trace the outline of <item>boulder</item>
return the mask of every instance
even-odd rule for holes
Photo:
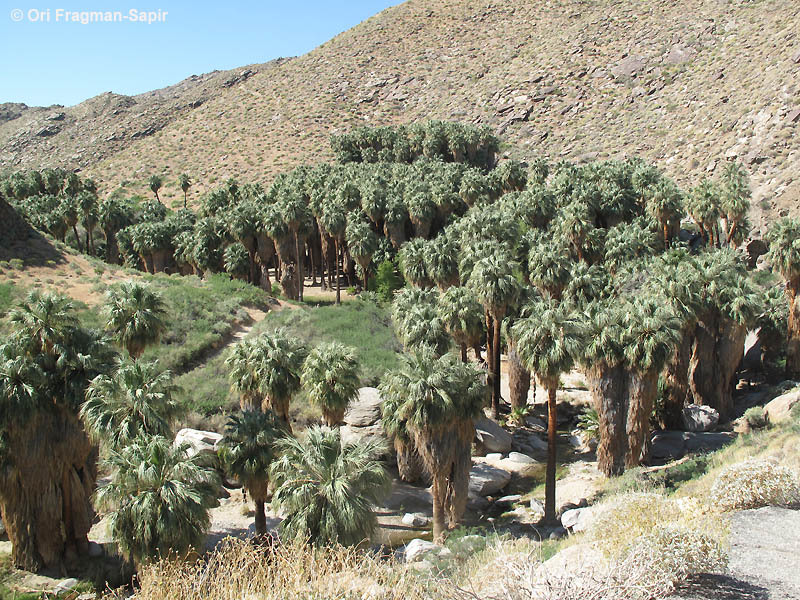
[[[487,452],[498,453],[506,453],[510,451],[512,447],[512,436],[495,422],[485,417],[482,417],[475,422],[476,436],[477,441]]]
[[[487,496],[496,493],[505,487],[511,481],[511,473],[503,469],[484,463],[478,463],[473,465],[470,472],[469,491],[480,496]]]
[[[78,579],[74,578],[69,578],[61,581],[53,588],[53,593],[57,595],[69,592],[73,590],[79,583]]]
[[[495,504],[499,507],[510,507],[517,503],[521,501],[521,495],[515,494],[511,495],[504,496],[495,500]]]
[[[427,553],[438,553],[439,547],[434,543],[421,539],[414,539],[405,546],[402,552],[403,558],[406,563],[412,563],[422,559]]]
[[[692,433],[686,432],[684,435],[686,442],[686,450],[689,452],[710,452],[718,450],[733,442],[736,438],[737,434],[730,432],[721,432],[717,433],[707,432],[702,432]]]
[[[577,508],[564,511],[561,517],[561,523],[564,528],[574,533],[577,532],[586,531],[591,524],[593,517],[593,509],[589,507],[584,508]]]
[[[692,432],[705,432],[713,430],[719,424],[719,412],[709,406],[690,404],[683,409],[682,414],[682,420],[685,431]]]
[[[795,389],[779,396],[767,403],[764,407],[766,413],[771,423],[776,423],[787,420],[790,416],[790,412],[795,405],[800,401],[800,389]]]
[[[96,558],[102,557],[104,555],[104,551],[103,546],[94,541],[90,541],[88,545],[88,553],[89,557]]]
[[[538,462],[531,457],[525,454],[517,452],[510,452],[508,456],[508,460],[518,463],[523,464],[535,464]]]
[[[652,441],[651,456],[656,459],[661,459],[665,460],[682,458],[688,452],[708,452],[718,450],[735,440],[737,434],[728,432],[692,432],[670,431],[660,431],[653,434]]]
[[[683,432],[677,431],[658,431],[652,436],[651,454],[652,458],[659,459],[669,459],[680,458],[685,454],[686,448]]]
[[[174,445],[178,446],[185,443],[189,446],[187,453],[190,458],[201,453],[216,454],[219,442],[223,439],[223,435],[213,432],[203,431],[186,428],[180,430],[175,437]]]
[[[373,387],[366,387],[358,389],[358,398],[351,402],[346,411],[343,419],[345,424],[357,427],[365,427],[374,425],[380,421],[381,417],[381,399],[378,389]]]

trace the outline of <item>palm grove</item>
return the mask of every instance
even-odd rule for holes
[[[726,419],[733,418],[732,390],[747,331],[758,326],[767,362],[800,376],[800,324],[797,301],[800,278],[800,221],[784,218],[769,231],[770,262],[786,283],[785,298],[757,286],[739,246],[748,236],[749,188],[742,167],[730,163],[718,180],[704,179],[685,192],[655,167],[635,159],[585,164],[497,161],[498,140],[486,129],[433,121],[406,127],[362,129],[332,139],[338,163],[301,167],[278,177],[269,188],[231,181],[204,196],[198,211],[168,209],[160,201],[161,177],[150,178],[154,200],[127,199],[117,192],[100,201],[92,181],[56,170],[11,174],[0,187],[5,198],[38,229],[105,259],[147,271],[204,275],[220,271],[271,290],[271,273],[286,297],[301,300],[306,278],[341,293],[342,279],[391,298],[394,325],[407,353],[401,368],[382,377],[383,425],[393,441],[401,479],[432,481],[435,540],[461,519],[466,501],[475,420],[486,406],[496,420],[507,409],[500,395],[501,352],[508,354],[511,410],[525,408],[533,375],[546,392],[549,415],[545,518],[554,519],[558,389],[560,376],[578,366],[587,376],[599,422],[598,468],[611,477],[648,459],[651,427],[675,427],[685,404],[712,405]],[[106,445],[113,482],[97,492],[96,502],[114,512],[113,527],[123,550],[137,561],[195,545],[206,528],[218,481],[215,469],[168,443],[177,411],[169,374],[137,360],[146,344],[157,342],[162,309],[146,288],[133,284],[108,296],[108,331],[126,355],[116,360],[104,334],[80,327],[63,297],[34,295],[11,316],[18,332],[0,349],[1,511],[14,543],[14,562],[28,568],[56,563],[68,552],[84,551],[96,474],[97,440]],[[375,447],[344,444],[336,428],[359,386],[358,369],[352,350],[333,343],[310,349],[280,331],[242,340],[227,357],[231,384],[241,397],[241,413],[231,416],[220,456],[224,467],[246,487],[256,504],[257,531],[265,531],[264,506],[270,496],[289,513],[281,528],[286,537],[354,544],[368,537],[375,521],[371,508],[388,484]],[[301,387],[320,408],[327,426],[292,437],[289,403]],[[335,479],[358,493],[345,498],[329,492]],[[170,499],[159,495],[168,480],[177,487]],[[168,502],[183,502],[178,523]],[[184,175],[178,180],[185,197],[191,181]],[[469,351],[487,367],[485,373],[470,360]]]

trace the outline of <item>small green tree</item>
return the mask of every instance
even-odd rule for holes
[[[280,527],[281,535],[288,539],[308,540],[317,545],[336,543],[347,545],[355,545],[369,539],[376,525],[375,507],[390,490],[391,481],[383,466],[375,457],[383,450],[377,442],[347,444],[342,441],[339,429],[315,426],[307,430],[305,439],[285,438],[279,441],[277,446],[280,457],[271,464],[270,475],[276,487],[272,504],[288,513]]]

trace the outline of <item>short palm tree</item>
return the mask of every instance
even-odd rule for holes
[[[240,415],[231,416],[226,425],[225,434],[220,444],[220,457],[228,473],[236,478],[247,490],[255,504],[255,528],[258,535],[266,534],[266,521],[265,506],[269,493],[269,469],[276,456],[276,442],[287,434],[284,424],[276,418],[272,411],[263,412],[259,411],[246,410]]]
[[[176,447],[167,438],[144,436],[119,451],[111,451],[105,465],[112,473],[110,483],[98,489],[96,499],[98,506],[110,512],[110,529],[123,554],[138,564],[175,554],[180,555],[201,544],[210,524],[209,509],[216,506],[220,481],[214,469],[204,464],[205,457],[201,454],[188,458],[186,444]]]
[[[113,373],[98,375],[87,388],[86,401],[81,407],[80,416],[93,439],[106,441],[112,449],[118,450],[129,444],[142,435],[158,435],[169,438],[173,437],[171,426],[175,419],[185,411],[177,398],[179,387],[171,383],[172,375],[171,371],[160,371],[156,362],[128,361],[122,360]]]
[[[300,388],[300,377],[302,366],[307,354],[302,343],[279,330],[273,333],[265,333],[255,338],[243,340],[237,344],[226,362],[231,368],[230,377],[232,384],[242,395],[243,408],[257,408],[259,397],[262,410],[273,410],[291,431],[289,416],[289,405],[291,398]]]
[[[189,176],[185,173],[181,173],[178,178],[178,183],[181,189],[184,194],[184,209],[188,208],[187,207],[187,193],[191,186],[191,180]]]
[[[399,262],[401,270],[405,279],[413,285],[419,287],[426,288],[431,286],[431,280],[428,273],[425,258],[428,244],[421,238],[415,238],[403,244],[398,254]]]
[[[424,259],[426,270],[433,281],[442,291],[459,283],[459,274],[458,247],[454,239],[444,234],[441,234],[425,245]]]
[[[334,342],[319,345],[310,352],[303,365],[301,377],[301,384],[306,391],[311,402],[321,408],[326,426],[334,426],[340,424],[348,404],[357,397],[360,384],[358,374],[359,367],[354,349]]]
[[[445,327],[461,350],[461,357],[463,362],[467,362],[467,347],[475,348],[476,357],[480,361],[480,345],[484,332],[483,309],[470,289],[459,286],[453,286],[439,296],[438,307],[438,315]]]
[[[514,273],[518,267],[517,263],[501,253],[496,253],[482,258],[476,262],[467,284],[484,308],[487,314],[491,316],[493,320],[492,331],[493,335],[490,368],[492,387],[492,412],[493,418],[497,419],[499,415],[500,399],[500,383],[501,374],[500,367],[501,333],[502,321],[510,307],[516,303],[521,291],[521,286]]]
[[[107,318],[106,328],[118,344],[126,349],[131,358],[135,360],[139,358],[147,346],[156,343],[166,329],[166,310],[161,296],[145,284],[129,281],[107,291],[104,308]]]
[[[556,521],[555,490],[557,439],[557,405],[556,396],[560,375],[571,370],[575,356],[579,353],[583,340],[582,327],[567,304],[559,304],[551,300],[539,300],[526,305],[524,310],[526,317],[518,320],[514,323],[512,336],[515,340],[515,347],[522,361],[529,370],[536,375],[548,394],[548,455],[545,485],[545,518],[551,522]]]
[[[381,394],[390,408],[394,409],[394,418],[404,422],[411,439],[433,481],[433,535],[437,544],[444,541],[447,520],[453,528],[462,516],[466,505],[471,464],[471,445],[475,432],[474,421],[481,413],[481,408],[486,396],[486,387],[478,370],[459,361],[450,354],[437,358],[429,348],[404,357],[404,364],[401,369],[387,373],[380,385]]]
[[[390,479],[383,466],[376,458],[382,449],[377,442],[343,444],[339,428],[314,426],[307,431],[305,439],[285,438],[278,442],[277,447],[280,457],[271,464],[270,475],[276,488],[272,504],[289,514],[280,527],[281,534],[288,539],[308,540],[317,545],[332,543],[355,545],[369,539],[376,525],[374,508],[390,490]]]
[[[161,176],[157,175],[152,175],[149,180],[149,186],[150,190],[154,193],[156,200],[161,203],[158,192],[162,188],[163,184],[163,180]]]

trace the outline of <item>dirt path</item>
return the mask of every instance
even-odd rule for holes
[[[725,575],[706,575],[695,578],[681,586],[671,600],[800,600],[800,570],[797,565],[800,554],[800,511],[774,506],[736,512],[731,518],[729,574]]]

